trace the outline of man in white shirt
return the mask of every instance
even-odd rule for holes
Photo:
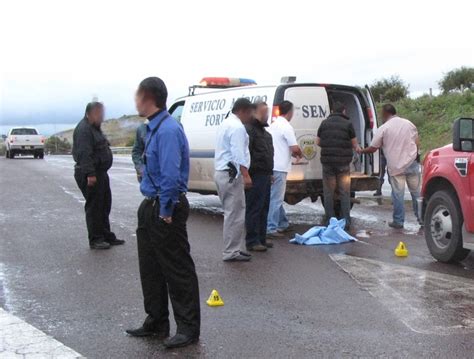
[[[393,214],[393,221],[389,223],[389,226],[396,229],[404,228],[405,212],[404,202],[405,184],[407,185],[411,195],[414,212],[417,216],[417,199],[420,195],[421,181],[420,166],[418,160],[418,156],[419,138],[416,126],[408,120],[397,116],[395,107],[390,104],[385,104],[382,109],[382,115],[384,123],[377,131],[369,147],[361,150],[362,153],[373,153],[378,149],[382,149],[386,158],[389,177],[392,190]]]
[[[289,101],[283,101],[279,106],[279,110],[280,114],[269,127],[269,131],[273,137],[274,155],[273,184],[271,190],[270,204],[267,227],[267,236],[275,238],[282,237],[284,232],[288,229],[289,225],[283,205],[285,195],[287,174],[291,169],[291,157],[302,158],[302,153],[300,147],[298,146],[294,130],[290,124],[294,111],[294,105]]]
[[[217,134],[215,156],[215,180],[218,194],[224,210],[224,222],[223,235],[224,243],[223,260],[227,262],[236,261],[250,261],[251,255],[243,251],[245,244],[245,194],[244,189],[251,187],[252,183],[248,170],[250,165],[249,138],[244,124],[249,123],[253,118],[255,106],[247,99],[241,98],[235,101],[232,112],[219,127]]]

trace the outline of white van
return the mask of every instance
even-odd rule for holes
[[[189,96],[177,99],[168,110],[182,124],[189,140],[191,161],[189,191],[205,194],[217,193],[214,181],[214,159],[216,132],[218,127],[225,119],[237,98],[246,97],[252,102],[265,101],[273,109],[270,121],[278,115],[278,104],[285,100],[291,101],[294,105],[295,111],[294,116],[290,123],[294,127],[297,139],[305,158],[294,164],[288,178],[285,201],[294,205],[308,196],[314,201],[323,194],[322,181],[322,167],[320,161],[320,149],[316,144],[317,130],[321,123],[331,112],[330,104],[336,101],[344,103],[357,135],[361,147],[367,146],[371,141],[373,133],[377,126],[374,104],[368,88],[363,90],[357,87],[340,85],[309,83],[284,83],[272,86],[258,86],[247,80],[216,78],[206,78],[201,82],[202,86],[191,86]],[[368,155],[355,155],[351,170],[351,190],[353,194],[357,191],[377,190],[379,183],[379,153]],[[207,88],[203,93],[195,94],[195,89]]]

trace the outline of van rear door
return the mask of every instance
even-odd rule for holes
[[[325,87],[316,85],[299,85],[287,87],[284,91],[284,99],[290,101],[294,104],[294,116],[291,123],[295,130],[297,141],[303,153],[304,158],[297,162],[293,160],[292,170],[288,175],[288,180],[294,181],[322,179],[322,168],[320,162],[320,153],[319,148],[316,144],[317,131],[322,121],[327,118],[330,112],[328,97]]]
[[[367,147],[371,143],[374,133],[378,128],[377,115],[375,103],[370,87],[367,84],[365,87],[365,94],[367,98],[369,108],[367,108],[370,124],[370,128],[366,129],[366,143]],[[376,151],[375,153],[365,155],[371,157],[369,163],[371,163],[371,167],[372,173],[368,174],[380,174],[380,152]]]

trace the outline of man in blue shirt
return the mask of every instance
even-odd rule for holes
[[[249,188],[253,185],[248,170],[250,166],[249,137],[244,125],[252,120],[254,112],[254,106],[248,99],[240,98],[233,105],[232,112],[219,127],[216,140],[215,161],[215,180],[218,194],[224,210],[224,222],[223,235],[224,243],[223,260],[227,262],[240,261],[249,261],[251,256],[243,250],[245,243],[245,197],[244,188]]]
[[[200,310],[198,281],[193,260],[191,256],[186,227],[189,211],[189,204],[186,197],[187,185],[189,174],[189,152],[188,143],[183,128],[166,110],[167,90],[163,81],[156,77],[150,77],[140,83],[136,97],[136,104],[139,115],[149,119],[143,158],[144,168],[140,189],[145,198],[138,210],[138,219],[137,238],[140,274],[144,299],[145,311],[148,315],[141,328],[126,330],[129,335],[142,337],[147,336],[169,337],[168,292],[172,303],[174,315],[177,326],[177,332],[175,336],[164,341],[165,348],[173,348],[186,346],[198,341],[200,333]]]

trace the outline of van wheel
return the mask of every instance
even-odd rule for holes
[[[455,194],[449,191],[438,191],[431,196],[427,204],[424,221],[425,225],[425,240],[432,256],[439,261],[444,262],[455,262],[464,260],[471,252],[463,247],[462,230],[463,220],[459,202]]]

